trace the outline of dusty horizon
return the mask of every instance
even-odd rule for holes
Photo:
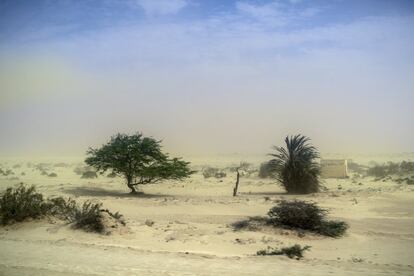
[[[119,132],[133,133],[137,131],[164,141],[163,145],[169,152],[180,155],[193,154],[268,153],[273,145],[281,145],[286,135],[301,133],[310,137],[321,152],[359,152],[363,153],[414,152],[414,115],[412,107],[414,100],[414,56],[411,49],[413,43],[414,7],[411,1],[319,1],[311,3],[304,1],[232,1],[216,3],[175,0],[167,3],[147,1],[103,2],[35,2],[3,1],[0,5],[0,152],[1,156],[44,155],[82,155],[89,146],[96,147],[107,141],[110,136]],[[88,14],[91,10],[95,10],[93,18]]]

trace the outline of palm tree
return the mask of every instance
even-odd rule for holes
[[[304,194],[318,192],[320,187],[319,177],[320,173],[320,167],[316,160],[319,156],[319,153],[317,149],[309,143],[310,139],[307,137],[300,134],[293,136],[288,136],[285,138],[286,148],[275,146],[276,154],[268,154],[275,158],[269,161],[273,169],[275,177],[280,181],[288,193],[295,193]]]

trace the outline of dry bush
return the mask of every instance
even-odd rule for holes
[[[217,168],[209,167],[205,167],[202,172],[205,179],[206,178],[212,178],[210,177],[221,178],[226,177],[226,173],[223,171]]]
[[[286,247],[279,249],[269,247],[268,249],[264,250],[257,251],[257,255],[265,256],[266,255],[285,255],[290,258],[295,258],[298,260],[303,258],[303,253],[311,248],[310,246],[306,246],[302,247],[300,245],[296,244],[294,246]]]

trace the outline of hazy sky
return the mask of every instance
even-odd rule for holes
[[[142,132],[146,135],[164,140],[165,148],[174,153],[267,153],[272,145],[279,145],[285,135],[300,133],[310,136],[322,152],[414,152],[414,1],[348,0],[315,1],[305,0],[250,1],[154,0],[103,0],[99,1],[49,0],[0,0],[0,155],[82,155],[88,147],[100,145],[117,132]]]

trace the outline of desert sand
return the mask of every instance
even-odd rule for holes
[[[102,235],[75,230],[63,222],[47,219],[24,222],[0,228],[0,275],[331,275],[414,275],[414,186],[392,181],[376,181],[372,178],[351,175],[349,179],[324,179],[325,190],[317,194],[305,195],[287,195],[279,184],[270,179],[261,179],[256,176],[242,176],[237,197],[231,196],[236,173],[228,173],[224,179],[209,178],[205,180],[200,171],[185,181],[169,181],[140,187],[141,195],[130,195],[122,179],[100,176],[95,179],[82,179],[72,170],[83,160],[79,158],[30,160],[22,159],[1,159],[3,168],[12,168],[16,175],[0,177],[0,192],[10,186],[23,182],[29,185],[36,185],[37,190],[48,196],[60,196],[76,198],[79,202],[89,199],[102,202],[106,208],[123,214],[127,224],[125,228],[115,229],[111,235]],[[252,216],[262,216],[281,199],[294,199],[311,200],[330,210],[329,217],[346,221],[350,226],[345,236],[337,239],[307,233],[303,236],[294,231],[279,229],[266,229],[255,231],[234,231],[229,224]],[[199,170],[206,165],[224,168],[243,160],[258,166],[259,162],[267,160],[265,156],[253,157],[230,156],[189,158],[194,168]],[[291,246],[295,244],[312,246],[301,261],[283,256],[256,256],[256,251],[269,247]],[[412,156],[395,155],[391,156],[379,156],[351,157],[355,162],[410,160]],[[46,161],[58,177],[43,176],[30,165]]]

